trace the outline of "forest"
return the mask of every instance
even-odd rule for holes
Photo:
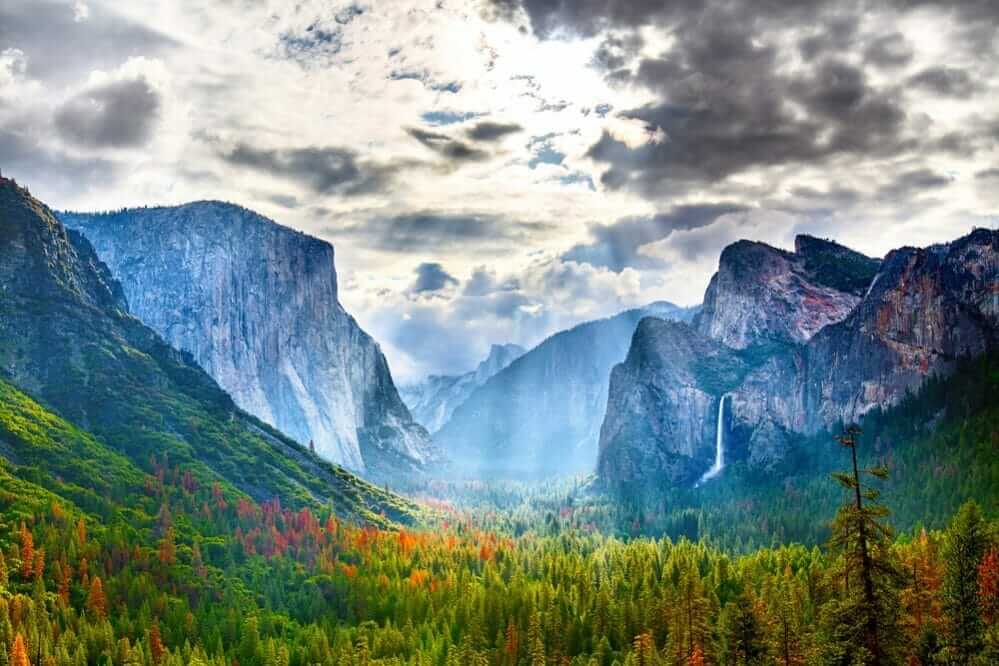
[[[423,490],[424,520],[411,526],[362,524],[336,517],[334,507],[284,506],[277,500],[259,503],[217,482],[205,484],[182,463],[152,454],[142,472],[121,462],[123,473],[107,476],[98,467],[112,464],[92,441],[9,386],[0,413],[4,441],[18,443],[22,465],[0,462],[0,660],[4,666],[83,664],[191,664],[301,666],[308,664],[601,664],[990,664],[999,661],[999,524],[994,519],[996,485],[988,475],[996,444],[995,408],[970,403],[999,378],[993,360],[969,364],[948,383],[933,384],[892,411],[872,419],[866,433],[843,430],[820,461],[831,466],[809,478],[801,498],[828,502],[829,514],[795,512],[765,498],[737,515],[752,523],[769,510],[772,522],[744,527],[747,539],[719,539],[723,502],[715,508],[676,505],[698,532],[649,536],[652,526],[636,524],[651,499],[635,500],[637,515],[602,504],[584,479],[542,487],[439,483]],[[905,460],[924,457],[929,447],[961,446],[985,466],[961,492],[945,469],[923,483],[926,496],[975,497],[961,506],[926,507],[921,515],[907,503],[895,516],[896,475],[906,473]],[[941,427],[893,456],[883,437],[919,429],[932,404],[942,408]],[[812,520],[818,529],[786,542],[777,526],[794,514]],[[53,468],[40,462],[62,446],[75,453]]]

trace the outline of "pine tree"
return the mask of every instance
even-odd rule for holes
[[[987,541],[980,510],[976,503],[968,502],[962,506],[948,529],[944,549],[945,571],[943,587],[943,609],[947,624],[947,654],[953,663],[966,664],[982,649],[984,628],[978,589],[978,570],[986,551]]]
[[[883,480],[889,475],[885,467],[861,469],[858,463],[857,447],[861,430],[856,426],[849,426],[836,440],[850,451],[852,465],[848,472],[834,472],[833,476],[850,495],[849,501],[841,506],[832,525],[831,550],[842,557],[843,596],[837,603],[831,604],[827,612],[828,634],[827,657],[835,663],[865,664],[876,666],[893,662],[899,647],[897,605],[898,589],[902,577],[891,551],[892,531],[885,521],[890,512],[879,502],[880,494],[877,489],[863,482],[864,475]]]
[[[748,666],[765,663],[767,656],[767,652],[762,625],[752,599],[747,593],[743,592],[736,600],[728,629],[728,640],[731,654],[735,664]]]
[[[528,632],[528,647],[531,666],[545,666],[546,662],[546,657],[544,641],[542,635],[540,615],[536,610],[531,616]]]

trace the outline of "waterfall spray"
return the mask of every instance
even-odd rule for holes
[[[724,407],[727,394],[723,394],[719,401],[716,430],[716,450],[714,463],[702,476],[696,485],[700,485],[709,480],[719,475],[724,467]]]

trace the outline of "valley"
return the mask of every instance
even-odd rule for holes
[[[700,308],[658,302],[557,333],[530,349],[497,345],[475,370],[397,389],[380,348],[339,305],[332,247],[235,206],[214,203],[93,215],[54,213],[11,180],[0,181],[0,277],[4,286],[0,322],[0,656],[12,664],[371,664],[588,664],[826,663],[832,654],[864,659],[875,631],[880,664],[954,654],[997,655],[999,459],[997,233],[980,229],[943,247],[899,250],[875,261],[828,241],[800,236],[794,253],[742,242],[726,249]],[[879,609],[839,580],[862,546],[876,564]],[[863,428],[850,442],[860,465],[851,473],[848,452],[833,438],[853,419]],[[222,251],[201,225],[236,229]],[[955,622],[977,622],[966,643],[955,642]]]

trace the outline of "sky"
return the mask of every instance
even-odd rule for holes
[[[790,248],[798,232],[828,237],[877,257],[898,246],[938,243],[999,221],[999,4],[989,0],[852,0],[382,0],[356,3],[309,0],[147,0],[128,3],[97,0],[4,0],[0,5],[0,168],[56,209],[93,210],[215,199],[232,201],[335,244],[341,302],[382,345],[398,382],[471,369],[495,342],[532,346],[559,329],[656,300],[698,304],[724,246],[744,237]]]

